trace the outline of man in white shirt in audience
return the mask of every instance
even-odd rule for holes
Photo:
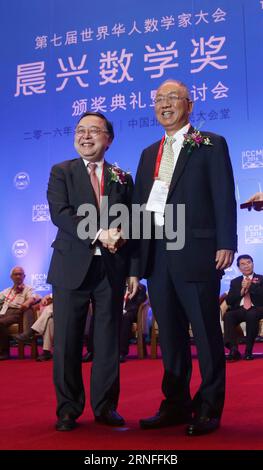
[[[36,301],[38,297],[37,295],[33,294],[33,290],[31,286],[24,284],[25,274],[24,269],[19,266],[14,266],[11,271],[10,276],[13,282],[12,286],[7,288],[0,292],[0,360],[4,360],[9,358],[9,350],[8,327],[13,324],[18,323],[21,317]],[[33,323],[33,312],[28,310],[27,317],[29,322]]]

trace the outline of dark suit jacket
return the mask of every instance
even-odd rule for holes
[[[239,276],[231,281],[230,289],[226,298],[226,302],[232,310],[240,307],[240,303],[242,298],[240,294],[242,281],[243,281],[243,276]],[[253,305],[257,307],[263,307],[263,276],[254,273],[253,278],[254,281],[258,280],[258,282],[253,282],[250,287],[249,291]]]
[[[173,204],[174,230],[177,230],[176,216],[177,204],[184,204],[186,213],[185,234],[185,245],[183,249],[170,251],[167,259],[173,271],[187,281],[203,281],[208,280],[218,275],[215,268],[215,254],[218,249],[228,249],[236,251],[237,247],[236,222],[236,204],[234,192],[234,183],[232,169],[227,144],[223,137],[209,132],[202,133],[210,137],[212,147],[202,144],[189,153],[189,144],[182,148],[174,171],[166,203]],[[134,203],[143,204],[147,202],[153,184],[156,161],[160,140],[143,151],[141,157],[136,177],[134,196]],[[152,257],[151,240],[141,240],[141,276],[148,277],[151,273],[151,261]],[[191,127],[189,132],[194,131]]]
[[[69,160],[53,166],[50,176],[47,195],[52,221],[58,228],[57,236],[52,245],[54,250],[48,275],[48,283],[68,289],[76,289],[81,285],[88,271],[93,257],[94,249],[91,245],[92,239],[81,240],[78,236],[77,231],[78,223],[83,220],[83,216],[77,216],[77,210],[81,204],[90,203],[96,205],[95,197],[88,173],[82,158]],[[126,275],[138,275],[137,261],[131,256],[131,243],[127,242],[116,254],[112,254],[101,246],[102,255],[110,282],[117,286]],[[104,196],[109,196],[109,210],[113,204],[121,203],[126,205],[130,209],[133,187],[133,182],[131,176],[127,174],[126,185],[110,181],[110,166],[105,160],[104,171]],[[109,217],[109,224],[114,221],[114,217]],[[99,219],[98,224],[98,230],[101,226]]]

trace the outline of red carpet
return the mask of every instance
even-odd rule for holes
[[[263,384],[263,344],[256,344],[255,351],[261,354],[253,361],[241,361],[237,363],[227,364],[227,392],[225,409],[222,421],[222,427],[216,432],[210,435],[191,438],[184,435],[184,426],[172,427],[161,430],[144,431],[139,429],[138,418],[150,416],[156,412],[162,397],[160,388],[162,373],[162,364],[160,359],[155,360],[149,359],[139,360],[134,356],[121,366],[121,395],[118,411],[126,418],[127,424],[125,428],[110,428],[94,422],[89,403],[89,380],[90,364],[84,364],[84,376],[86,381],[87,399],[85,413],[79,420],[79,427],[71,433],[63,433],[55,431],[55,397],[52,381],[52,361],[39,363],[30,359],[20,360],[14,358],[0,363],[1,382],[0,389],[0,414],[1,418],[0,449],[16,450],[21,449],[68,449],[104,450],[115,449],[160,449],[207,449],[263,449],[263,400],[262,396]],[[194,393],[199,383],[198,359],[194,359],[192,389]],[[134,346],[130,351],[135,352]]]

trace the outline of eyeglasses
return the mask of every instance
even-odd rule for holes
[[[100,135],[101,133],[105,133],[108,134],[108,131],[106,130],[95,127],[91,127],[79,126],[81,127],[77,127],[75,130],[76,135],[81,136],[87,135],[86,134],[87,130],[89,134],[90,135],[93,137]]]
[[[181,97],[173,93],[172,93],[165,95],[161,95],[157,96],[154,100],[154,103],[157,105],[163,104],[165,101],[166,100],[170,103],[174,103],[180,100],[184,100],[184,99],[190,102],[189,98],[185,97]]]

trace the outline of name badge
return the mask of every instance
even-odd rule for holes
[[[163,215],[165,210],[165,207],[169,189],[169,185],[167,183],[157,179],[155,179],[146,205],[146,210],[154,212],[156,212]]]

